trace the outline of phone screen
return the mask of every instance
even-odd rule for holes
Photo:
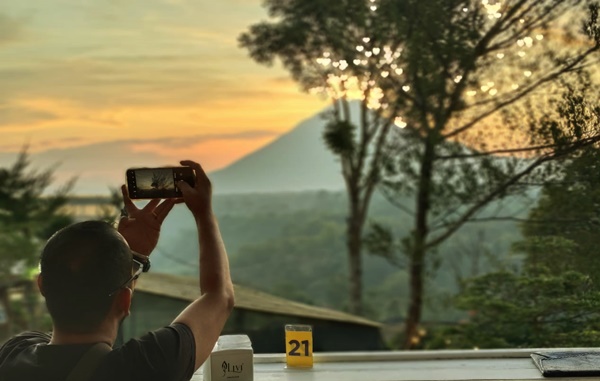
[[[190,186],[194,186],[195,178],[192,168],[188,167],[161,167],[157,168],[134,168],[126,170],[127,186],[130,199],[174,198],[182,196],[181,192],[176,183],[181,180],[186,181]]]

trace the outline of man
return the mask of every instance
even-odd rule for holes
[[[183,181],[177,184],[183,193],[183,200],[195,218],[199,240],[200,296],[175,318],[170,326],[150,332],[138,339],[132,339],[119,348],[111,348],[115,341],[120,323],[129,315],[135,280],[149,265],[148,257],[157,244],[161,225],[173,206],[182,200],[152,200],[140,210],[135,206],[122,186],[126,214],[119,222],[117,230],[102,221],[88,221],[72,225],[61,230],[48,240],[41,254],[41,272],[38,278],[39,289],[44,297],[53,322],[52,336],[36,332],[25,332],[9,340],[0,350],[0,381],[60,381],[82,379],[91,381],[168,380],[189,380],[209,355],[233,307],[234,297],[227,256],[211,203],[212,195],[210,182],[200,165],[191,161],[181,161],[182,165],[193,167],[197,182],[193,188]],[[106,353],[101,353],[104,345]]]

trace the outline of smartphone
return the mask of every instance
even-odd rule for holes
[[[176,185],[178,181],[183,180],[193,187],[195,184],[195,176],[192,167],[169,167],[147,168],[131,168],[126,170],[126,175],[128,194],[131,199],[175,198],[182,197],[182,193]]]

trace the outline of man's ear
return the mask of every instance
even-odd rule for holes
[[[123,314],[123,318],[130,315],[130,309],[132,300],[132,296],[133,292],[130,288],[124,287],[117,293],[117,297],[115,301],[118,312]]]
[[[38,289],[40,292],[42,296],[46,296],[44,295],[43,284],[42,275],[40,272],[37,277],[37,283]]]

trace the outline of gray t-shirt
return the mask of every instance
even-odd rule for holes
[[[195,359],[195,341],[191,331],[185,324],[174,324],[148,333],[139,338],[130,340],[120,347],[115,348],[104,357],[90,381],[185,381],[191,379],[194,371]],[[25,332],[10,339],[0,349],[0,381],[64,381],[80,359],[93,344],[69,345],[48,345],[51,338],[49,334],[37,332]]]

